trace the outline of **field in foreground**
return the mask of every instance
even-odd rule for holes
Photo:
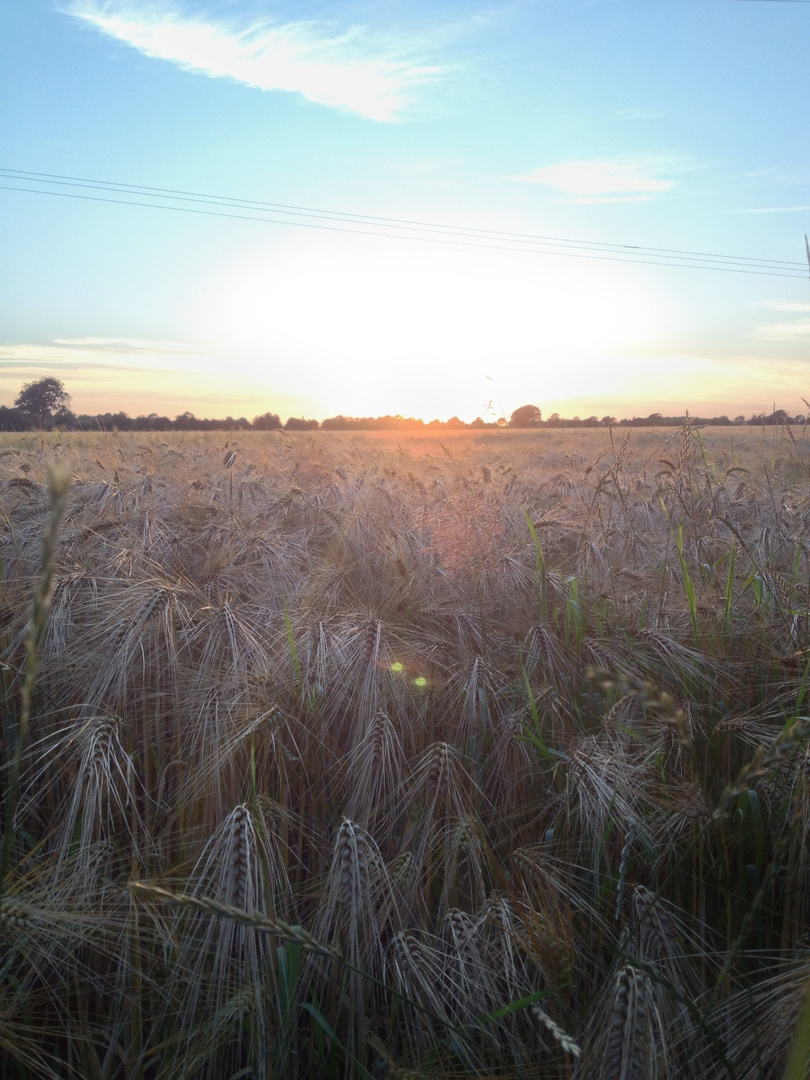
[[[459,434],[443,439],[314,434],[0,436],[0,674],[3,704],[3,831],[0,855],[0,1076],[167,1080],[340,1077],[713,1078],[803,1080],[808,1071],[808,903],[808,661],[810,657],[810,437],[799,428]],[[73,470],[69,489],[58,474],[65,460]]]

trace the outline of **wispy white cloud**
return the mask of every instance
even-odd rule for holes
[[[648,201],[655,196],[671,190],[678,181],[660,175],[671,170],[667,161],[653,158],[619,158],[564,161],[537,169],[528,174],[510,178],[515,180],[549,186],[566,197],[558,201],[569,203],[623,202]]]
[[[135,4],[128,0],[67,0],[65,11],[111,37],[132,46],[150,58],[161,59],[213,78],[228,78],[260,90],[294,92],[315,103],[358,114],[377,121],[394,121],[412,103],[415,89],[439,77],[445,69],[420,59],[400,36],[387,38],[360,25],[342,29],[317,21],[275,22],[265,19],[239,24],[186,13],[174,0],[150,5]]]
[[[755,335],[759,340],[768,341],[792,341],[810,339],[810,318],[804,318],[778,322],[759,327],[755,330]]]
[[[763,307],[780,312],[803,313],[810,313],[810,303],[789,300],[782,298],[776,298],[757,302],[756,306]]]
[[[774,298],[757,302],[757,306],[783,314],[794,314],[807,316],[802,318],[785,319],[756,327],[754,331],[754,336],[761,341],[783,342],[800,341],[810,338],[810,303],[790,300],[783,298]]]
[[[730,211],[731,213],[744,214],[761,214],[792,213],[805,212],[810,210],[810,205],[800,205],[798,206],[790,206],[751,208]]]
[[[191,370],[209,355],[187,344],[169,341],[153,341],[142,339],[99,337],[85,337],[65,339],[53,339],[47,343],[16,343],[0,345],[0,369],[5,370],[27,367],[46,366],[66,369],[107,367],[116,370],[140,371],[149,368],[160,370],[169,364],[179,369]]]
[[[158,354],[162,356],[171,355],[197,355],[200,351],[191,348],[186,344],[169,341],[155,341],[147,339],[142,339],[107,337],[53,338],[53,344],[70,348],[81,347],[85,349],[119,353]]]

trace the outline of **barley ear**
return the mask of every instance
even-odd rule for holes
[[[56,543],[60,524],[65,511],[71,473],[66,468],[53,468],[49,474],[48,481],[51,508],[43,530],[41,558],[39,572],[32,597],[26,634],[26,656],[19,717],[15,732],[11,733],[9,740],[14,747],[6,787],[4,802],[4,820],[6,824],[0,851],[0,898],[2,896],[12,854],[14,831],[11,824],[15,819],[19,798],[22,757],[30,720],[31,704],[35,686],[39,648],[44,636],[53,596]]]

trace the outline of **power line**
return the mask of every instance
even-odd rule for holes
[[[165,199],[274,212],[366,225],[371,224],[381,227],[446,233],[515,242],[564,244],[594,249],[623,252],[632,249],[644,254],[652,254],[670,257],[707,258],[779,269],[785,267],[793,269],[804,264],[794,261],[752,258],[743,256],[732,256],[693,250],[644,247],[637,245],[575,240],[561,237],[480,229],[407,219],[384,217],[330,210],[298,205],[235,198],[193,191],[150,187],[57,174],[32,173],[0,168],[0,175],[6,173],[22,179],[124,193],[155,196]]]
[[[21,184],[49,185],[34,188],[0,183],[0,189],[96,202],[138,206],[208,216],[449,245],[578,258],[784,277],[805,277],[804,263],[688,250],[660,248],[513,232],[480,229],[407,219],[393,218],[215,195],[202,192],[152,187],[79,177],[0,168],[0,177],[17,180]],[[49,190],[55,187],[104,192],[108,195],[79,194],[75,191]],[[133,199],[106,197],[132,194]]]
[[[162,198],[248,209],[259,209],[274,212],[392,228],[425,230],[515,242],[548,243],[568,245],[617,252],[636,250],[641,254],[651,254],[671,257],[706,258],[778,269],[785,267],[793,269],[804,265],[795,261],[779,260],[723,255],[701,251],[645,247],[637,245],[575,240],[561,237],[479,229],[407,219],[384,217],[320,209],[306,206],[241,199],[192,191],[150,187],[55,174],[28,173],[0,168],[0,175],[6,173],[43,182],[50,182],[134,194],[150,194]]]

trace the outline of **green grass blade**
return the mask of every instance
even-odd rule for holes
[[[797,1029],[787,1066],[783,1080],[807,1080],[810,1057],[810,977],[807,978],[804,989],[804,1001],[797,1025]]]

